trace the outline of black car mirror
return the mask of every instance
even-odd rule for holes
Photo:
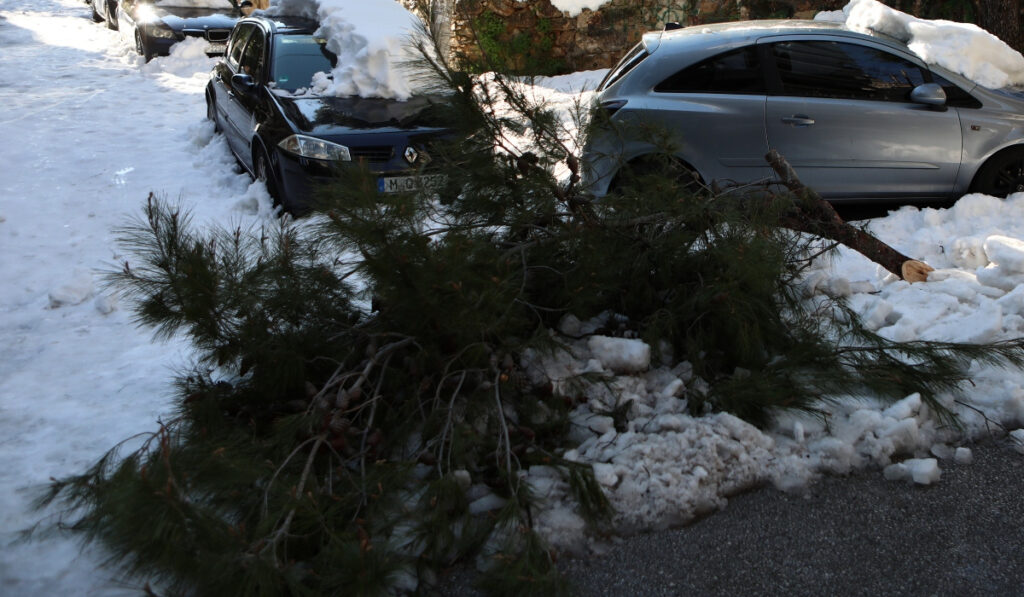
[[[942,87],[934,83],[925,83],[916,87],[911,91],[910,98],[913,102],[922,104],[938,108],[946,106],[947,97],[945,92]]]
[[[255,91],[256,84],[251,75],[243,73],[239,73],[231,76],[231,87],[236,92],[243,95],[250,95]]]

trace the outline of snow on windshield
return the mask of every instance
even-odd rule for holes
[[[327,39],[326,48],[339,57],[330,77],[320,72],[314,77],[312,92],[322,95],[377,97],[404,100],[413,95],[408,76],[403,64],[416,56],[409,46],[410,37],[417,33],[418,18],[393,0],[363,0],[356,2],[349,0],[273,0],[265,14],[299,16],[317,20],[321,24],[316,34]]]
[[[1024,56],[993,35],[972,24],[938,20],[920,19],[893,9],[875,0],[852,0],[840,11],[819,13],[815,19],[844,22],[852,29],[869,30],[883,33],[901,40],[924,61],[962,75],[983,86],[996,89],[1011,86],[1024,86]]]
[[[157,0],[154,6],[171,7],[209,8],[218,9],[233,9],[234,7],[230,0]]]

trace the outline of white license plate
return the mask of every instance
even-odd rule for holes
[[[222,42],[214,43],[210,42],[206,51],[207,54],[224,54],[226,50],[226,42],[220,43]]]
[[[430,175],[407,176],[393,177],[382,177],[378,179],[378,191],[384,193],[411,192],[423,189],[435,189],[439,188],[445,184],[447,180],[447,175],[443,174],[432,174]]]

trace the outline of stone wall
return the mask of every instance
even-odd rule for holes
[[[741,19],[781,17],[808,17],[820,10],[834,10],[842,7],[846,0],[611,0],[595,11],[586,10],[574,17],[560,11],[547,0],[446,0],[451,16],[451,48],[453,55],[463,55],[479,61],[485,54],[493,67],[534,74],[551,74],[611,67],[646,31],[662,29],[666,22],[674,21],[684,25],[694,25]]]

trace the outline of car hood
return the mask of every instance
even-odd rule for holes
[[[444,125],[439,114],[441,103],[440,98],[421,96],[404,101],[376,98],[301,96],[284,96],[274,94],[286,116],[300,131],[311,134],[324,135],[393,129],[407,130],[416,129],[443,129]]]
[[[181,7],[166,7],[154,6],[153,8],[158,18],[175,31],[180,31],[184,29],[203,29],[207,28],[220,29],[231,29],[235,23],[242,15],[231,9],[220,9]]]

